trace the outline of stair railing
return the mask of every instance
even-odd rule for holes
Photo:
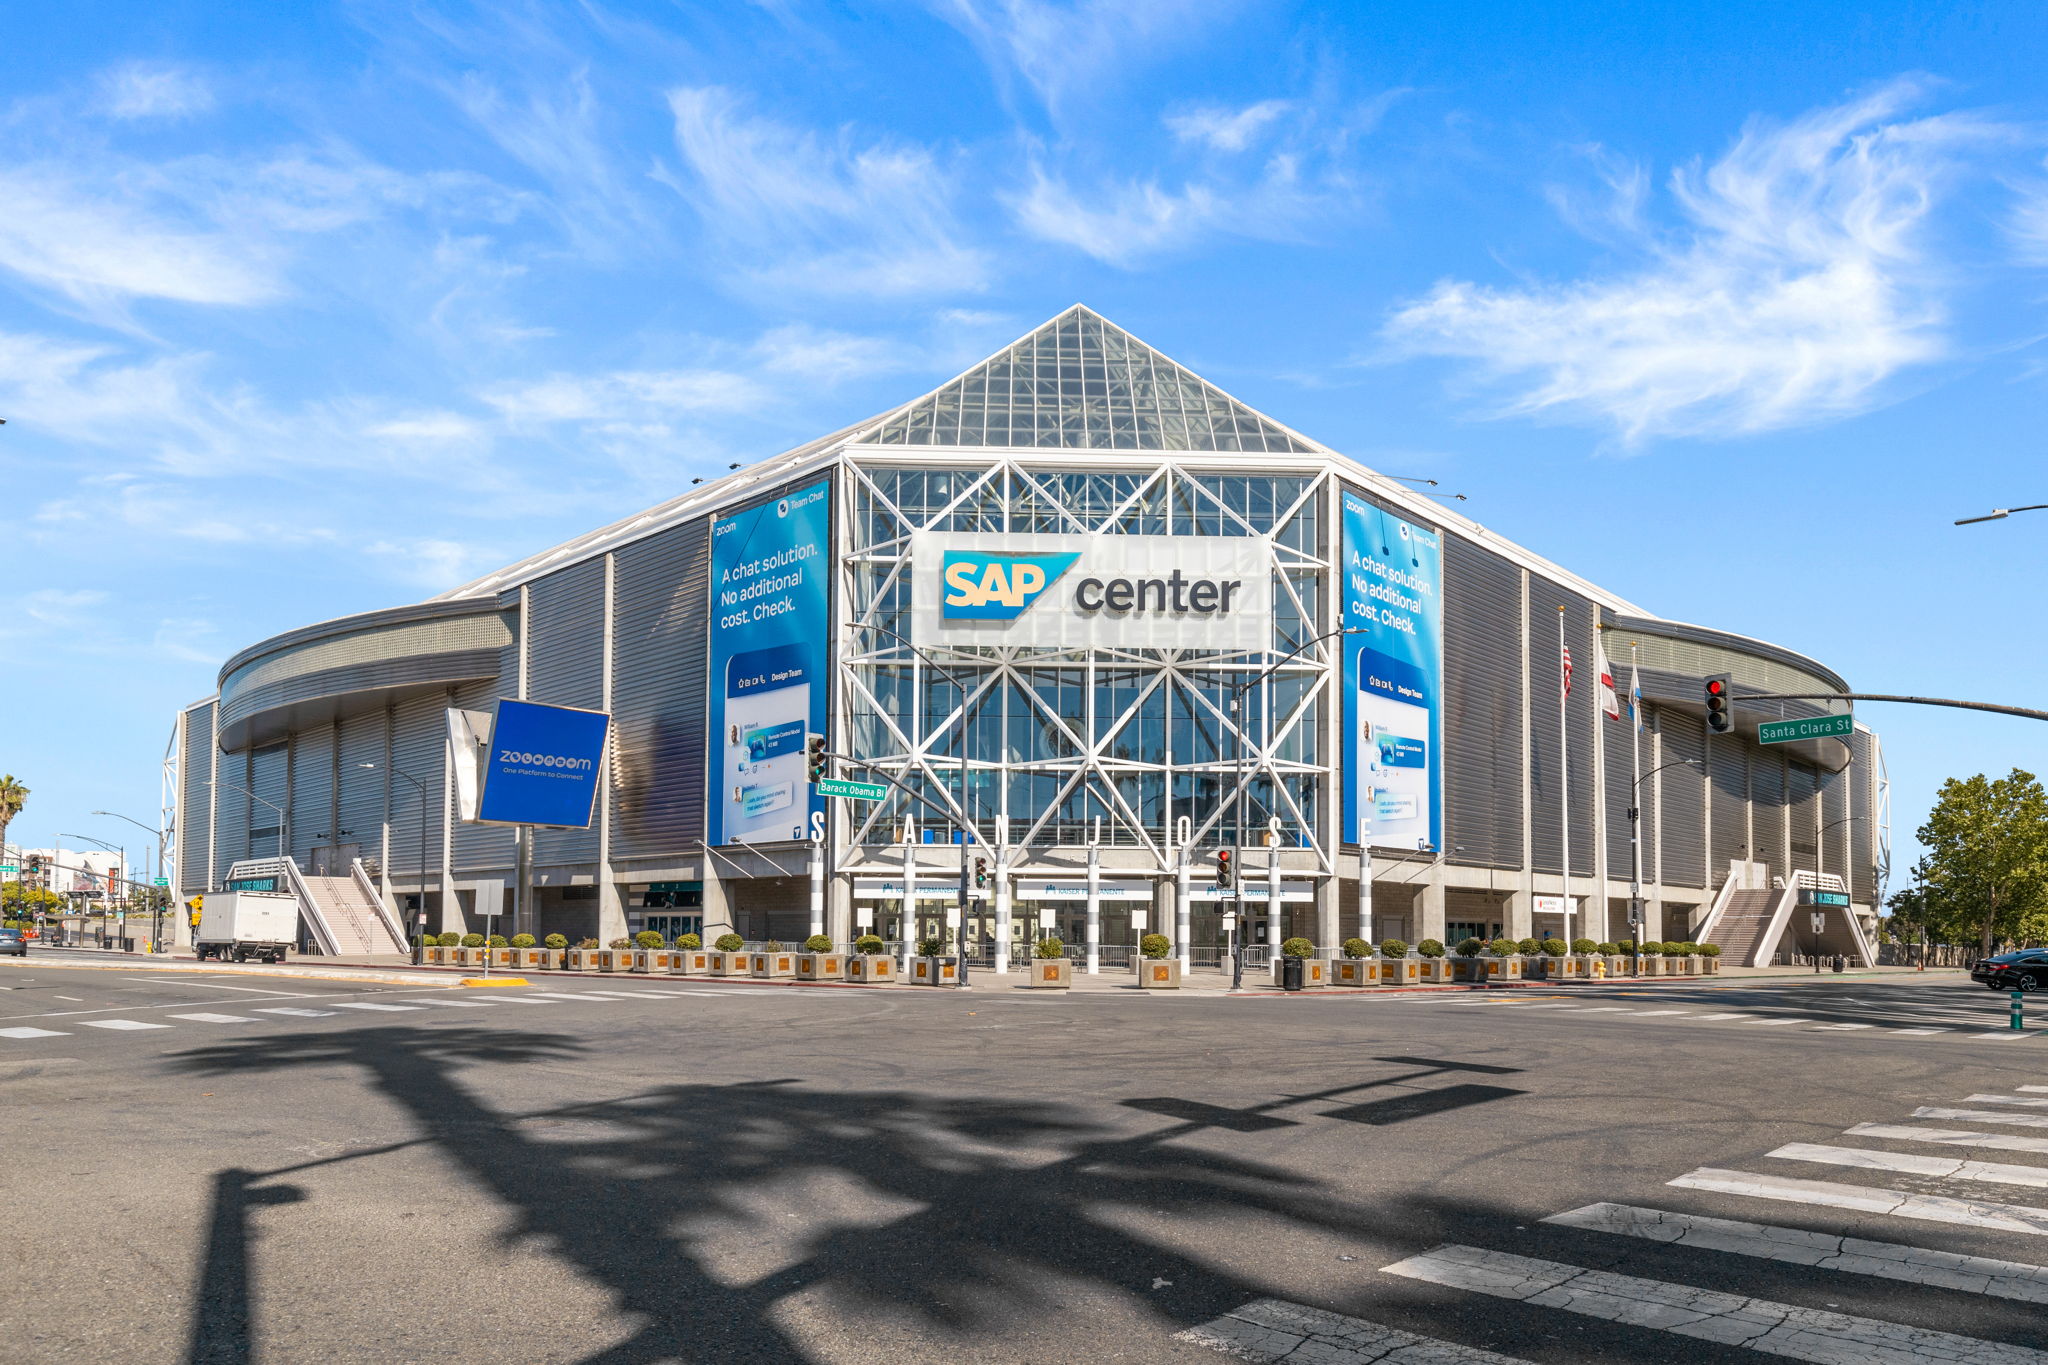
[[[407,952],[408,945],[401,925],[378,891],[362,859],[358,858],[352,861],[350,874],[354,885],[370,906],[374,907],[379,921],[389,934],[394,945],[394,951]]]

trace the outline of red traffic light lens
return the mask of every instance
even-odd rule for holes
[[[1725,690],[1725,684],[1717,679],[1706,682],[1707,695],[1719,697]]]

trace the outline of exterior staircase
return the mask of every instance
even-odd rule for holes
[[[229,886],[242,879],[268,880],[277,890],[290,892],[298,899],[302,921],[310,931],[318,953],[331,956],[357,956],[407,953],[408,947],[396,919],[382,902],[360,859],[354,861],[347,876],[310,876],[303,872],[292,857],[238,861],[229,868]]]
[[[1730,965],[1750,966],[1759,965],[1756,957],[1776,919],[1777,903],[1784,893],[1775,889],[1736,889],[1729,893],[1711,928],[1711,936],[1702,935],[1703,940],[1721,945],[1723,961]]]

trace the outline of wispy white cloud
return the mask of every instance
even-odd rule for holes
[[[726,89],[706,87],[670,91],[675,140],[688,174],[669,182],[697,208],[715,242],[755,282],[829,294],[902,295],[981,289],[989,271],[985,253],[964,243],[953,213],[954,179],[927,148],[882,140],[861,143],[846,128],[829,138],[746,113],[738,97]]]
[[[174,119],[208,111],[216,104],[211,83],[189,68],[168,64],[137,61],[118,65],[102,73],[99,79],[102,106],[107,113],[118,119]]]
[[[1500,412],[1597,422],[1632,442],[1669,435],[1721,436],[1764,431],[1862,412],[1884,401],[1888,380],[1949,355],[1944,271],[1931,223],[1972,148],[2004,135],[1997,126],[1964,115],[1902,118],[1920,88],[1902,80],[1854,101],[1779,123],[1754,119],[1720,160],[1675,171],[1668,187],[1682,224],[1669,235],[1644,225],[1630,176],[1608,174],[1618,208],[1604,223],[1642,262],[1611,276],[1498,288],[1451,280],[1394,312],[1383,333],[1396,352],[1466,360],[1504,392]]]
[[[24,594],[19,600],[22,611],[30,618],[46,625],[61,626],[87,625],[108,598],[106,591],[90,589],[65,590],[61,589],[43,589]]]
[[[1206,106],[1167,116],[1164,124],[1182,141],[1203,144],[1217,151],[1238,152],[1250,147],[1262,130],[1287,113],[1290,103],[1282,100],[1266,100],[1236,109],[1219,106]]]
[[[1205,31],[1214,21],[1240,8],[1238,0],[1011,0],[925,0],[932,10],[967,36],[1003,84],[1020,77],[1048,110],[1057,113],[1064,107],[1121,85],[1143,67],[1163,58]]]
[[[534,381],[494,387],[479,395],[488,405],[514,423],[641,421],[692,414],[743,411],[768,401],[768,392],[752,378],[727,370],[697,369],[690,370],[624,371],[590,375],[556,374]]]

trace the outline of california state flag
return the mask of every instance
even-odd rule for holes
[[[1604,654],[1604,646],[1599,646],[1596,657],[1598,666],[1598,696],[1602,712],[1611,719],[1621,720],[1622,713],[1609,664]]]

